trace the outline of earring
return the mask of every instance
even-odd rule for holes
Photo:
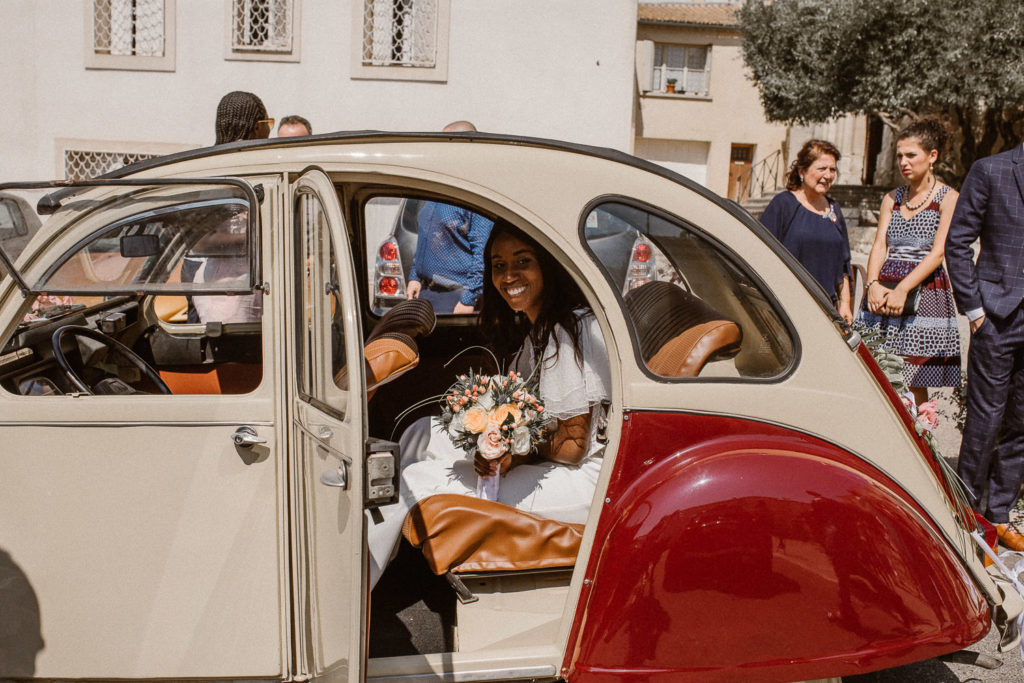
[[[800,179],[801,183],[805,182],[804,181],[804,176],[802,175],[801,174]]]

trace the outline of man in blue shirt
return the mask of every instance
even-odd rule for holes
[[[493,225],[491,220],[462,208],[438,202],[424,202],[418,214],[418,236],[415,254],[408,278],[407,298],[422,298],[430,301],[436,312],[471,313],[476,309],[483,285],[483,254],[485,245]]]
[[[476,309],[482,291],[484,268],[483,258],[484,248],[493,225],[493,221],[463,208],[439,202],[424,202],[417,216],[417,243],[412,265],[408,274],[407,298],[424,298],[432,304],[436,312],[471,313]],[[444,132],[476,131],[475,127],[467,121],[457,121],[445,127]]]

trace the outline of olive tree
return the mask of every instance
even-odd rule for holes
[[[948,179],[958,184],[974,160],[1020,144],[1024,130],[1024,2],[1001,0],[747,0],[738,15],[745,30],[743,53],[769,120],[793,123],[821,122],[843,114],[863,113],[877,116],[892,129],[918,117],[934,114],[948,120],[953,134],[944,170]]]

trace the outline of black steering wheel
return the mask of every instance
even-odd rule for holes
[[[171,391],[156,371],[137,354],[122,343],[91,327],[72,325],[66,325],[57,329],[53,334],[51,339],[56,360],[61,369],[76,388],[87,394],[94,394],[93,389],[81,379],[77,372],[69,362],[61,347],[63,338],[69,335],[73,337],[87,337],[98,342],[122,354],[133,365],[137,368],[156,386],[160,393],[171,395]]]

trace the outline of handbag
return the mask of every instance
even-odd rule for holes
[[[920,284],[911,289],[907,294],[901,317],[908,316],[916,314],[921,294],[922,284]],[[893,289],[898,285],[901,280],[890,280],[879,278],[877,282],[885,288]]]

